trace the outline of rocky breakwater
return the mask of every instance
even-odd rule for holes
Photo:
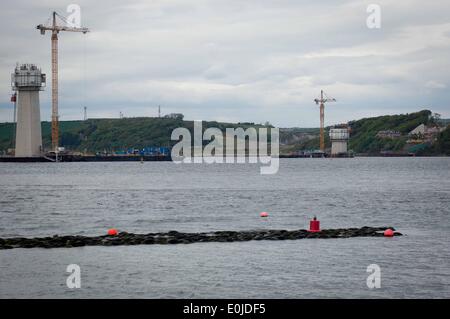
[[[363,227],[361,228],[325,229],[319,232],[309,232],[306,230],[265,230],[243,231],[224,231],[193,233],[183,233],[175,231],[171,231],[164,233],[158,233],[138,234],[121,232],[116,235],[88,236],[61,236],[57,235],[50,237],[24,238],[19,237],[13,238],[0,238],[0,249],[27,248],[67,248],[89,246],[115,246],[120,245],[183,244],[188,244],[200,242],[233,242],[257,240],[277,240],[320,239],[344,238],[359,237],[384,237],[383,232],[387,229],[396,230],[392,227]],[[398,232],[394,232],[394,236],[401,236],[402,234]]]

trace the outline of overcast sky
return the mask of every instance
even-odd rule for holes
[[[37,24],[45,23],[53,10],[66,15],[67,4],[76,3],[81,6],[81,23],[93,31],[87,35],[65,32],[60,34],[60,120],[82,119],[84,105],[88,106],[88,117],[118,117],[120,111],[126,116],[157,116],[159,104],[163,114],[175,112],[183,113],[187,119],[261,123],[267,121],[279,127],[318,127],[320,111],[313,101],[323,90],[338,101],[326,106],[325,119],[327,125],[372,116],[413,112],[426,108],[450,118],[450,0],[394,0],[390,1],[214,0],[81,1],[70,2],[60,1],[2,0],[0,14],[0,121],[12,121],[10,77],[16,62],[38,64],[48,76],[48,87],[41,94],[41,120],[50,120],[50,34],[43,36],[35,29]],[[369,29],[366,24],[367,6],[372,3],[381,5],[381,29]]]

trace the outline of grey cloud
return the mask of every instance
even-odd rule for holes
[[[183,112],[188,119],[199,119],[262,122],[267,121],[280,126],[318,126],[318,110],[312,101],[322,88],[338,99],[336,105],[327,109],[326,124],[343,122],[361,117],[416,111],[426,106],[450,118],[448,68],[450,20],[447,14],[450,4],[440,0],[427,3],[418,0],[396,1],[377,1],[382,7],[382,29],[370,31],[366,26],[366,8],[370,1],[246,1],[236,0],[220,1],[202,0],[189,2],[181,0],[129,1],[108,1],[78,1],[82,8],[82,22],[93,30],[85,38],[80,34],[62,34],[60,38],[60,75],[62,119],[81,118],[85,100],[91,116],[118,116],[119,110],[130,116],[156,115],[157,105],[161,104],[166,112]],[[5,1],[0,17],[0,37],[2,44],[0,51],[0,90],[5,100],[10,92],[9,78],[16,61],[37,63],[50,76],[50,38],[41,36],[34,27],[45,21],[53,9],[65,14],[65,5],[58,1],[21,1]],[[43,119],[50,119],[49,88],[41,94]],[[10,104],[0,102],[0,120],[10,120]]]

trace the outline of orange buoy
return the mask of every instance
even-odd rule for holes
[[[107,233],[109,234],[107,235],[114,236],[118,234],[118,233],[117,229],[111,228],[113,229],[109,229]]]
[[[314,216],[314,217],[310,222],[310,229],[307,231],[312,232],[320,232],[320,221],[317,220],[316,216]]]
[[[261,212],[260,215],[260,217],[268,217],[268,213],[266,212]]]
[[[394,235],[394,231],[391,229],[386,229],[383,234],[384,234],[385,237],[393,237]]]

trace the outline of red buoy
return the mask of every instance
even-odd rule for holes
[[[268,213],[266,212],[261,212],[260,215],[260,217],[268,217]]]
[[[111,228],[113,229],[109,229],[107,233],[109,234],[107,235],[114,236],[118,234],[118,233],[117,229]]]
[[[310,222],[310,229],[307,231],[312,232],[320,232],[320,220],[319,222],[315,216],[314,217]]]
[[[385,237],[393,237],[394,235],[394,231],[391,229],[386,229],[383,234],[384,234]]]

